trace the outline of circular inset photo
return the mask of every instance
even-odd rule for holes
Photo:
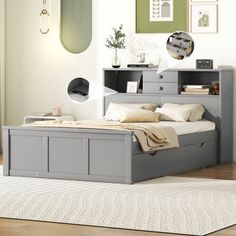
[[[89,98],[89,81],[83,78],[79,77],[80,78],[76,78],[71,81],[68,86],[67,92],[71,100],[76,101],[74,102],[79,102],[79,103],[87,101]]]
[[[181,32],[174,32],[168,39],[166,44],[167,50],[171,57],[172,57],[177,60],[182,60],[186,58],[190,57],[190,56],[194,50],[194,42],[192,38],[188,33],[179,31]]]

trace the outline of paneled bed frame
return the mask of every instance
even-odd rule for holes
[[[146,153],[142,152],[138,143],[133,141],[133,132],[129,131],[98,130],[92,129],[56,128],[28,127],[16,126],[7,126],[3,128],[4,145],[4,175],[52,178],[123,183],[129,184],[157,177],[174,174],[185,171],[219,164],[232,163],[232,70],[217,70],[217,75],[227,71],[225,80],[220,82],[221,90],[219,96],[184,96],[177,94],[128,94],[120,93],[106,97],[104,101],[105,112],[110,102],[123,103],[152,103],[163,104],[167,102],[186,104],[189,103],[199,103],[203,104],[206,110],[204,117],[208,120],[215,122],[216,126],[216,130],[184,135],[179,136],[180,148],[171,149],[155,152],[157,153]]]

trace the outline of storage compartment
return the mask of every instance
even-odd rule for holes
[[[164,71],[160,73],[157,73],[157,71],[143,71],[143,82],[155,82],[166,83],[170,82],[177,83],[178,81],[178,72],[174,71]]]
[[[209,166],[217,164],[217,130],[202,132],[198,133],[183,135],[179,136],[180,147],[178,148],[171,149],[159,151],[155,153],[143,153],[140,148],[139,144],[136,142],[133,143],[133,153],[134,153],[132,169],[132,178],[133,182],[143,181],[146,177],[150,179],[167,175],[171,175],[186,171]]]
[[[127,89],[127,82],[132,81],[134,81],[138,83],[139,92],[142,92],[142,71],[134,71],[136,72],[130,71],[118,71],[120,72],[114,71],[109,71],[105,73],[104,81],[104,85],[109,88],[114,90],[120,93],[126,93]]]
[[[175,45],[177,45],[183,48],[188,48],[192,47],[192,41],[190,41],[190,40],[178,37],[172,37],[171,42]]]
[[[219,73],[214,71],[208,70],[204,70],[206,71],[180,71],[179,74],[179,80],[182,84],[187,85],[201,85],[205,84],[207,85],[211,85],[213,81],[219,82]]]
[[[143,92],[146,93],[151,93],[156,94],[154,93],[163,94],[178,94],[178,84],[176,83],[144,83],[143,86]]]
[[[217,94],[216,96],[218,95],[221,90],[219,80],[219,73],[209,70],[200,71],[202,70],[198,71],[183,71],[179,72],[179,81],[180,91],[184,91],[184,87],[194,85],[199,85],[199,89],[198,87],[194,88],[197,89],[196,94],[188,94],[186,95],[208,95]],[[213,84],[215,84],[218,83],[219,88],[217,93],[213,91],[214,89]],[[202,89],[206,88],[210,91],[208,92],[207,90],[206,94],[202,93],[204,94],[201,93],[201,89]],[[189,90],[193,92],[195,91],[193,90]]]
[[[136,182],[148,179],[169,175],[173,175],[178,173],[195,169],[200,168],[206,167],[217,164],[217,152],[216,154],[217,146],[217,142],[213,140],[213,141],[205,143],[203,146],[201,143],[193,145],[182,146],[179,148],[160,151],[155,154],[157,155],[151,155],[144,153],[138,154],[133,158],[132,173],[132,178],[133,182]]]
[[[178,55],[186,57],[188,54],[188,48],[186,48],[176,45],[169,43],[167,45],[167,49],[173,53],[177,54]]]

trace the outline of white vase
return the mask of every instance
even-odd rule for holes
[[[143,52],[141,52],[137,54],[136,57],[138,63],[144,63],[145,61],[146,54]]]
[[[112,67],[115,68],[119,68],[121,65],[121,61],[118,55],[118,49],[116,48],[114,52],[114,54],[112,58]]]

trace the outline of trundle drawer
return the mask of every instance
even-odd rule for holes
[[[177,83],[178,81],[178,72],[174,71],[166,71],[159,73],[158,73],[155,71],[144,71],[143,74],[143,79],[144,83],[147,82],[157,82],[164,83],[168,82]]]
[[[143,93],[151,93],[168,94],[178,94],[178,84],[176,83],[144,83],[143,86]]]

